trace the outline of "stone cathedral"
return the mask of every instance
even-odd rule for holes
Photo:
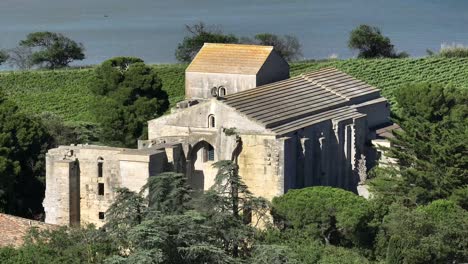
[[[66,225],[77,225],[91,222],[100,227],[105,223],[105,212],[115,199],[117,186],[139,191],[149,177],[156,177],[160,172],[171,171],[185,173],[192,188],[196,190],[207,190],[213,184],[216,173],[211,164],[220,160],[237,160],[239,167],[239,173],[253,194],[269,199],[284,194],[288,189],[319,185],[339,187],[356,192],[359,180],[356,167],[361,154],[366,155],[368,169],[378,154],[372,145],[374,141],[382,142],[379,132],[389,125],[389,103],[380,94],[379,90],[336,69],[328,68],[289,78],[289,65],[269,46],[206,43],[185,71],[185,101],[179,102],[170,114],[148,121],[148,140],[138,141],[138,149],[133,149],[88,145],[62,146],[49,150],[46,159],[46,194],[44,202],[47,223]]]

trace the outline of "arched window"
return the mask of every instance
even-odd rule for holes
[[[216,123],[215,124],[215,119],[214,115],[209,115],[208,118],[208,127],[213,128],[215,127]]]
[[[210,161],[214,161],[214,149],[210,144],[207,149],[207,160]]]
[[[98,177],[103,177],[103,165],[104,159],[101,157],[99,157],[98,160]]]
[[[220,97],[224,97],[226,94],[226,89],[222,86],[221,85],[218,89],[218,96]]]

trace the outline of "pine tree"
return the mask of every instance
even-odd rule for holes
[[[219,238],[222,240],[222,247],[234,257],[245,257],[249,250],[249,246],[252,242],[254,230],[251,224],[252,216],[257,217],[255,225],[262,221],[268,212],[269,204],[265,199],[256,197],[250,192],[238,173],[239,167],[233,161],[224,160],[216,162],[213,166],[219,170],[215,179],[215,184],[205,194],[202,199],[202,205],[199,209],[206,214],[211,225],[217,230]]]
[[[395,132],[395,138],[391,140],[393,145],[388,154],[398,160],[399,169],[398,173],[403,179],[401,188],[408,190],[408,196],[417,203],[427,203],[433,200],[447,198],[457,189],[466,187],[468,183],[468,157],[467,153],[468,139],[468,90],[431,84],[420,84],[418,85],[409,85],[398,90],[396,94],[396,98],[400,110],[396,112],[395,121],[402,127],[403,132]]]

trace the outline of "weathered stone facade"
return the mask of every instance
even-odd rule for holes
[[[186,71],[186,96],[190,103],[183,104],[171,114],[148,121],[148,140],[138,142],[139,150],[89,146],[64,146],[50,150],[47,156],[47,184],[44,205],[46,212],[46,222],[58,224],[74,224],[93,223],[101,226],[105,220],[105,212],[115,198],[115,188],[126,187],[137,192],[149,178],[165,171],[174,171],[186,174],[190,185],[196,190],[206,190],[212,186],[216,172],[211,164],[220,160],[235,160],[239,166],[239,172],[253,194],[269,199],[285,193],[290,189],[318,185],[326,185],[344,188],[356,192],[359,180],[356,170],[358,160],[362,153],[367,157],[376,157],[375,150],[370,143],[376,136],[375,130],[389,123],[389,109],[387,101],[381,97],[377,89],[334,69],[327,69],[287,79],[289,67],[269,48],[248,45],[208,44]],[[212,87],[217,87],[217,91],[213,94]],[[368,158],[368,165],[372,164],[372,159]],[[219,87],[227,90],[220,93]]]
[[[125,187],[134,191],[139,191],[150,175],[156,175],[166,170],[172,157],[168,157],[166,153],[172,153],[181,146],[173,145],[159,146],[155,148],[138,150],[85,145],[76,146],[62,146],[58,148],[49,150],[46,157],[46,196],[43,203],[45,210],[47,223],[63,225],[78,225],[82,223],[92,223],[100,227],[104,222],[105,213],[116,197],[116,188]]]

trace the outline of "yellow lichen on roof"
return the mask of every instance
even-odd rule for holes
[[[187,69],[187,72],[225,73],[236,74],[242,74],[253,75],[257,74],[273,50],[272,46],[249,45],[241,44],[230,44],[206,43],[204,45]]]

